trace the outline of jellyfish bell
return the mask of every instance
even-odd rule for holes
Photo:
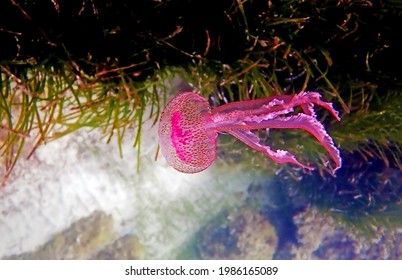
[[[216,140],[218,133],[216,129],[207,127],[207,125],[213,122],[211,110],[207,100],[196,93],[192,92],[183,92],[178,95],[169,102],[165,108],[162,114],[159,125],[159,133],[161,153],[169,164],[177,170],[184,173],[195,173],[203,171],[211,165],[216,159]]]

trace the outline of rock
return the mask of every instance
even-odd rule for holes
[[[223,221],[219,218],[208,225],[200,234],[200,240],[198,246],[199,251],[202,259],[272,259],[278,243],[278,238],[275,229],[267,219],[260,214],[249,209],[239,209],[241,210],[231,212],[225,216]]]
[[[356,226],[349,225],[344,223],[327,213],[320,211],[315,208],[311,208],[296,215],[294,219],[298,229],[297,234],[299,245],[293,245],[291,249],[291,253],[294,259],[402,259],[402,229],[374,223],[370,224],[371,230],[358,230]],[[361,219],[368,219],[362,222],[369,222],[373,220],[363,217]]]

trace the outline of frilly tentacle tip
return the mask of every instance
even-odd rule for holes
[[[340,168],[341,170],[342,164],[341,163],[336,167],[334,168],[332,172],[335,177],[336,177],[336,174],[335,174]]]
[[[339,169],[341,169],[342,165],[341,158],[339,162],[336,166],[334,166],[336,167],[331,170],[330,168],[330,174],[334,177],[336,177],[336,174]],[[326,166],[328,167],[330,165],[329,162],[330,161],[326,162]]]
[[[341,121],[341,117],[339,116],[339,112],[336,110],[334,110],[334,114],[335,112],[334,116],[336,120],[340,122]]]

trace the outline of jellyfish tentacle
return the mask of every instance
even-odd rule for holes
[[[311,170],[314,170],[314,168],[303,164],[298,161],[294,155],[289,152],[284,150],[280,150],[274,151],[268,146],[260,144],[260,140],[255,134],[248,130],[243,131],[239,130],[232,130],[227,132],[253,149],[257,151],[262,153],[270,158],[274,161],[280,164],[285,163],[292,163],[304,168]]]

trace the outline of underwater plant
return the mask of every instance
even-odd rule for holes
[[[0,40],[2,44],[0,55],[0,167],[1,186],[7,180],[19,158],[28,158],[40,146],[84,127],[101,128],[108,143],[116,138],[120,146],[126,130],[135,129],[134,146],[140,151],[142,122],[150,117],[157,122],[166,96],[160,91],[172,77],[180,76],[205,96],[218,86],[228,91],[228,100],[235,101],[231,86],[238,88],[240,100],[255,99],[276,94],[292,94],[310,89],[322,93],[326,100],[336,103],[344,121],[339,125],[326,124],[338,146],[347,151],[359,150],[366,154],[383,154],[383,149],[389,150],[389,140],[398,143],[392,157],[399,159],[401,155],[400,86],[401,42],[397,26],[401,26],[401,7],[396,0],[376,1],[294,1],[290,0],[270,1],[244,1],[236,0],[155,1],[149,0],[127,1],[14,1],[0,1]],[[303,141],[304,150],[312,152],[311,158],[322,159],[320,149],[313,149],[314,141]],[[297,143],[286,137],[287,148],[295,150]],[[375,145],[366,145],[368,139],[375,140]],[[393,95],[386,93],[389,89],[396,91]],[[148,107],[152,113],[143,115]]]
[[[212,109],[206,99],[194,92],[183,92],[171,100],[163,111],[159,125],[159,132],[161,151],[169,164],[179,171],[186,173],[196,173],[204,170],[212,164],[216,157],[216,140],[218,133],[228,133],[255,150],[262,153],[278,163],[292,163],[310,170],[315,169],[299,162],[291,152],[283,150],[273,151],[270,147],[260,143],[260,139],[252,130],[271,128],[302,129],[313,135],[327,151],[334,161],[336,165],[333,172],[341,167],[341,158],[338,150],[323,126],[317,119],[313,108],[314,104],[322,107],[329,111],[336,120],[340,121],[338,112],[334,110],[331,103],[323,102],[319,93],[315,92],[302,92],[296,95],[279,95],[253,100],[232,102]],[[300,106],[303,113],[293,114],[294,108]]]

